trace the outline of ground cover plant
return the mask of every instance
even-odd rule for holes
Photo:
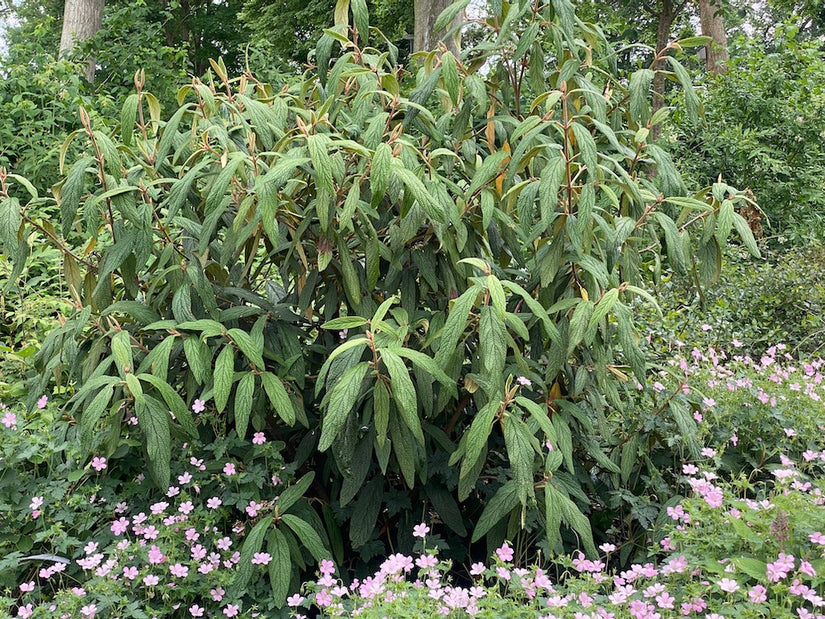
[[[415,541],[409,553],[397,552],[384,557],[376,572],[356,576],[318,545],[319,575],[288,596],[287,607],[297,617],[314,609],[326,616],[453,616],[596,617],[822,617],[825,523],[823,468],[825,461],[822,359],[798,362],[785,354],[781,343],[756,360],[737,354],[736,343],[721,349],[693,349],[672,360],[673,373],[651,377],[651,390],[664,394],[700,391],[703,407],[692,416],[703,445],[699,458],[682,460],[672,471],[672,486],[647,533],[645,550],[629,563],[619,560],[623,546],[634,543],[618,535],[600,545],[598,557],[588,558],[581,552],[551,556],[540,562],[517,540],[502,544],[488,561],[454,562],[444,555],[443,538],[447,525],[431,517],[410,532]],[[33,421],[56,413],[44,397],[36,416],[17,408],[5,408],[0,419],[4,460],[13,460],[0,479],[0,500],[15,522],[16,535],[0,539],[7,609],[11,616],[285,616],[260,576],[291,560],[272,545],[252,552],[248,540],[269,523],[263,516],[273,504],[287,514],[306,511],[289,507],[304,480],[295,481],[292,468],[280,459],[281,448],[261,433],[246,441],[231,439],[211,446],[191,445],[174,458],[175,484],[164,494],[139,474],[129,483],[118,480],[110,461],[99,455],[86,459],[71,435],[79,430],[59,421],[46,427]],[[754,428],[754,419],[766,420],[764,427]],[[237,533],[254,524],[245,539]]]

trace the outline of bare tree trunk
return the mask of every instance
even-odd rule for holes
[[[726,71],[729,58],[724,21],[721,12],[720,0],[699,0],[699,7],[702,35],[711,37],[712,41],[706,45],[707,70],[713,74],[718,74]]]
[[[436,33],[434,29],[437,18],[444,9],[451,4],[453,0],[414,0],[414,35],[413,39],[414,51],[429,51],[435,48],[439,42],[443,42],[449,51],[458,56],[460,49],[460,32],[445,38],[445,32]],[[464,15],[461,11],[448,27],[448,31],[464,21]]]
[[[78,42],[94,37],[101,28],[105,0],[66,0],[64,10],[63,24],[59,51],[60,55],[72,51]],[[85,73],[86,79],[93,83],[95,70],[95,60],[92,56],[88,61]]]
[[[668,46],[674,21],[685,6],[687,0],[674,4],[673,0],[662,0],[661,8],[657,13],[648,4],[644,5],[645,10],[657,19],[656,52],[657,56]],[[665,77],[662,71],[666,68],[664,58],[655,62],[653,67],[657,72],[654,77],[653,84],[653,100],[652,109],[654,113],[664,106],[665,94]],[[658,139],[661,133],[661,125],[653,127],[650,140],[654,141]]]

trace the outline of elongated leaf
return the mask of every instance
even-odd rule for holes
[[[171,442],[169,423],[169,415],[165,407],[159,402],[148,395],[135,399],[135,412],[139,426],[143,432],[149,464],[149,470],[156,484],[164,491],[169,487],[170,477]]]
[[[380,352],[382,361],[387,368],[391,379],[390,388],[403,422],[412,433],[416,441],[423,445],[424,438],[420,420],[417,410],[417,395],[408,370],[400,357],[388,349],[381,349]]]
[[[288,595],[292,568],[289,545],[284,535],[276,527],[269,532],[267,550],[272,559],[268,567],[268,572],[272,591],[273,601],[277,608],[282,608]]]
[[[472,542],[474,543],[483,537],[490,529],[519,505],[519,490],[516,482],[511,480],[507,482],[498,489],[495,494],[485,507],[477,523],[472,536]]]
[[[329,396],[329,403],[322,422],[322,430],[318,448],[322,452],[329,448],[342,429],[360,393],[362,382],[370,365],[366,362],[361,362],[346,371],[336,383]]]
[[[105,386],[97,393],[88,406],[85,407],[80,417],[80,425],[81,449],[85,452],[89,452],[93,447],[94,434],[98,424],[111,400],[114,390],[114,385],[110,384]]]
[[[17,247],[17,237],[18,231],[22,223],[22,216],[20,210],[20,204],[18,198],[12,197],[10,198],[0,198],[0,250],[7,256],[11,255]]]
[[[251,372],[244,372],[239,381],[235,392],[234,407],[235,428],[239,438],[243,439],[245,437],[249,421],[255,390],[255,375]]]
[[[213,378],[213,393],[216,406],[219,412],[223,412],[228,401],[234,379],[234,351],[231,345],[227,344],[221,350],[216,359],[215,364]]]
[[[503,421],[505,443],[511,471],[517,490],[517,495],[522,506],[526,506],[528,497],[534,497],[533,476],[533,466],[535,451],[533,445],[534,439],[526,425],[519,419],[513,415],[508,415]]]
[[[384,479],[379,475],[373,479],[362,489],[354,505],[354,512],[359,516],[350,520],[350,538],[353,548],[359,548],[369,541],[375,529],[382,502]]]
[[[253,556],[260,551],[267,536],[268,531],[272,525],[273,517],[267,516],[257,523],[248,534],[241,549],[240,558],[236,570],[235,577],[232,582],[232,591],[242,595],[254,572],[255,567],[252,563]]]
[[[359,316],[344,316],[326,322],[320,326],[321,328],[329,330],[340,330],[359,327],[368,323],[368,320]]]
[[[441,367],[445,367],[446,363],[453,354],[466,327],[469,313],[474,304],[479,292],[479,287],[473,286],[464,292],[461,296],[457,298],[449,312],[447,319],[440,333],[440,344],[435,358]]]
[[[155,375],[143,373],[137,375],[137,378],[150,384],[158,390],[166,403],[174,414],[176,419],[183,429],[193,438],[197,438],[198,434],[195,422],[190,411],[181,397],[165,380]]]
[[[275,411],[284,422],[291,426],[295,424],[295,412],[288,394],[281,380],[275,375],[269,372],[265,372],[261,374],[262,382],[268,398]]]
[[[492,427],[491,425],[499,409],[499,402],[491,400],[476,414],[470,427],[466,435],[465,452],[460,472],[460,477],[466,477],[473,469],[483,450],[487,443]]]
[[[277,499],[276,505],[280,514],[286,513],[306,492],[313,481],[315,476],[315,472],[311,471],[307,473],[298,481],[284,490]]]
[[[247,332],[237,328],[233,328],[228,330],[228,335],[248,359],[259,369],[264,369],[264,363],[262,355],[263,352],[262,347],[257,346],[255,342]]]
[[[282,520],[297,536],[304,546],[319,563],[323,560],[331,556],[330,552],[325,546],[321,538],[312,526],[304,520],[293,514],[283,514]]]

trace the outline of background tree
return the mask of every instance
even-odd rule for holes
[[[440,14],[449,6],[453,4],[453,0],[414,0],[415,21],[413,38],[415,51],[427,51],[435,48],[442,41],[449,51],[457,56],[460,50],[461,38],[460,32],[457,28],[464,20],[464,10],[458,11],[444,31],[436,31],[436,22]]]
[[[705,45],[707,69],[711,74],[717,74],[725,71],[730,57],[728,51],[727,35],[720,3],[718,0],[698,0],[698,3],[702,35],[711,37],[712,41]]]
[[[78,43],[95,37],[102,25],[104,5],[104,0],[66,0],[64,8],[62,30],[59,48],[60,55],[71,52]],[[88,82],[93,82],[95,73],[95,57],[90,55],[85,73]]]

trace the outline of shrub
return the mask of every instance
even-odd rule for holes
[[[813,238],[821,238],[823,230],[822,204],[824,199],[822,135],[825,130],[825,93],[822,88],[825,66],[817,43],[797,41],[796,26],[779,25],[773,46],[762,46],[751,39],[738,42],[728,71],[709,82],[703,90],[704,124],[698,131],[695,123],[683,118],[673,138],[673,155],[683,173],[701,186],[720,177],[740,188],[750,188],[767,216],[770,226],[765,225],[772,236],[790,240],[793,245],[805,245]]]
[[[358,37],[351,38],[344,9],[318,42],[315,69],[301,83],[274,89],[246,75],[231,80],[220,62],[213,63],[215,80],[181,88],[181,107],[166,121],[141,87],[124,102],[117,136],[97,127],[81,108],[85,149],[57,189],[61,215],[59,230],[21,210],[4,183],[0,212],[3,251],[26,255],[30,230],[38,227],[63,253],[65,278],[79,311],[51,333],[37,357],[41,375],[31,390],[40,393],[53,379],[73,392],[67,412],[84,430],[83,448],[144,458],[156,485],[169,486],[171,452],[181,443],[263,431],[286,445],[285,458],[318,482],[304,489],[322,505],[336,560],[368,561],[390,547],[410,548],[408,532],[424,504],[449,526],[447,541],[458,559],[482,538],[492,550],[506,537],[524,536],[551,554],[577,538],[590,555],[597,552],[586,510],[621,485],[621,467],[611,459],[633,389],[628,374],[644,384],[647,368],[628,303],[635,295],[646,299],[645,274],[665,257],[672,266],[709,282],[717,276],[722,245],[734,228],[755,254],[755,241],[735,206],[745,196],[721,183],[690,197],[665,152],[646,141],[651,129],[665,119],[668,111],[650,112],[651,69],[639,69],[626,80],[615,71],[615,56],[597,27],[578,21],[567,0],[550,4],[502,3],[482,42],[461,61],[447,52],[425,55],[415,76],[406,74],[394,63],[394,51],[372,48],[364,2],[351,3]],[[247,556],[273,543],[285,516],[274,510],[246,538]],[[132,442],[123,440],[123,406],[135,412],[143,439],[140,457]],[[697,107],[687,74],[675,58],[667,57],[673,76],[687,88],[688,108]],[[283,601],[288,576],[280,574],[270,583]],[[682,409],[667,401],[661,415],[683,419]],[[189,413],[194,400],[206,402],[203,413]],[[32,187],[31,206],[42,202]],[[91,439],[104,430],[105,444]]]

